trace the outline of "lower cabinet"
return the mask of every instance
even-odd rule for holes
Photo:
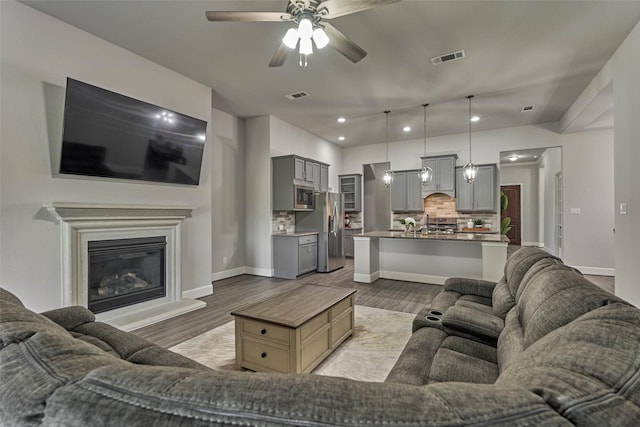
[[[317,234],[300,236],[295,234],[287,235],[273,235],[274,276],[280,278],[294,279],[300,275],[317,270]]]
[[[343,235],[343,241],[344,253],[345,257],[349,257],[354,258],[354,252],[353,235],[362,233],[362,228],[345,228]]]

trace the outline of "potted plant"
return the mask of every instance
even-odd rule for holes
[[[475,227],[477,228],[481,228],[483,226],[484,222],[481,218],[476,218],[474,221]]]
[[[511,217],[505,217],[501,219],[500,228],[500,234],[506,235],[511,229],[510,222],[511,224]],[[500,195],[500,200],[501,214],[507,209],[508,205],[508,198],[501,190]]]
[[[415,227],[416,225],[416,223],[414,219],[410,217],[405,217],[407,218],[401,218],[399,221],[401,224],[405,226],[405,231],[409,232],[411,228]]]

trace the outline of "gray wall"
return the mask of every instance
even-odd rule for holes
[[[1,57],[0,86],[0,198],[0,284],[19,295],[31,309],[40,311],[60,307],[62,302],[60,247],[60,227],[41,209],[44,202],[128,203],[133,204],[194,206],[193,216],[185,220],[182,238],[182,290],[193,293],[210,288],[211,272],[211,207],[212,134],[210,89],[185,77],[16,2],[0,2],[0,53]],[[46,88],[65,86],[67,76],[186,114],[209,122],[200,186],[184,186],[109,180],[54,177],[50,155],[50,143],[60,143],[59,129],[51,142],[47,119],[47,109],[63,109],[63,103],[45,98]]]

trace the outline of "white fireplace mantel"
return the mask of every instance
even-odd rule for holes
[[[138,328],[203,307],[205,303],[199,300],[182,298],[181,271],[181,233],[182,221],[191,215],[193,207],[122,204],[96,204],[61,202],[54,202],[43,205],[60,224],[62,306],[77,305],[88,306],[88,242],[113,239],[165,236],[167,242],[166,251],[166,277],[167,293],[165,297],[97,314],[95,318],[124,330],[130,330]]]

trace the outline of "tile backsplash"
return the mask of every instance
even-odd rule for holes
[[[295,216],[294,211],[272,211],[272,233],[277,233],[286,231],[291,232],[295,231]]]

